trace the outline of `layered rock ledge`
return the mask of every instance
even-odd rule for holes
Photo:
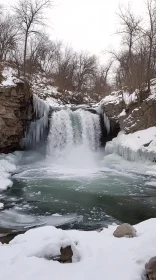
[[[19,80],[17,80],[14,84],[10,85],[5,85],[1,84],[0,87],[0,152],[5,153],[20,149],[20,141],[24,135],[25,132],[32,119],[33,111],[32,95],[27,84]]]

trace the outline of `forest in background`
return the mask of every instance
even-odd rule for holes
[[[76,52],[69,46],[61,42],[51,40],[48,22],[46,18],[47,10],[54,7],[52,0],[19,0],[16,5],[9,8],[9,13],[3,4],[0,8],[0,64],[1,70],[6,63],[18,70],[18,76],[26,79],[31,80],[33,76],[39,73],[44,73],[52,86],[58,87],[60,91],[68,90],[69,91],[87,93],[91,96],[95,91],[99,97],[103,97],[108,94],[113,90],[125,89],[132,93],[136,89],[141,89],[147,86],[150,90],[150,80],[156,77],[156,0],[143,0],[143,4],[146,8],[146,17],[136,16],[132,9],[130,4],[127,6],[119,6],[117,13],[118,22],[120,26],[116,33],[121,39],[121,46],[119,50],[103,51],[109,55],[105,65],[101,65],[98,57],[85,51]]]

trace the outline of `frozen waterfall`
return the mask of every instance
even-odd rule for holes
[[[23,139],[21,143],[22,146],[27,147],[33,147],[43,139],[46,133],[46,131],[48,127],[48,123],[49,111],[50,107],[49,106],[45,101],[41,100],[38,96],[34,95],[33,98],[33,102],[34,112],[36,116],[36,120],[32,122],[31,122],[30,126]]]

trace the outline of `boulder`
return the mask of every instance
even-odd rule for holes
[[[154,95],[152,90],[149,94],[149,92],[145,91],[136,92],[129,96],[129,103],[126,103],[123,97],[124,92],[122,91],[117,91],[119,92],[114,92],[110,95],[105,97],[102,101],[102,105],[106,114],[109,118],[111,124],[111,128],[114,127],[119,124],[121,130],[125,131],[127,134],[136,132],[137,131],[146,129],[150,127],[156,126],[156,102],[155,93]],[[132,98],[135,97],[134,99]]]
[[[57,261],[61,263],[72,263],[72,259],[73,253],[71,246],[68,246],[64,248],[62,246],[60,250],[60,255],[52,257],[47,257],[45,258],[50,260],[51,259],[55,261]]]
[[[156,280],[156,257],[152,257],[154,258],[151,258],[149,262],[145,265],[145,267],[147,279],[152,280]]]
[[[132,226],[129,224],[125,223],[123,224],[118,226],[114,232],[113,234],[115,238],[116,237],[119,238],[124,237],[133,238],[131,237],[136,237],[136,229]]]

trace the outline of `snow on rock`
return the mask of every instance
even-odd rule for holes
[[[22,82],[21,80],[16,78],[17,72],[16,70],[11,67],[7,66],[9,67],[4,67],[3,71],[2,72],[2,77],[4,78],[0,84],[0,87],[5,87],[3,86],[8,87],[15,86],[19,83],[23,83]]]
[[[54,258],[60,255],[60,249],[69,246],[71,246],[73,253],[72,261],[76,263],[79,259],[79,254],[75,244],[69,237],[66,232],[61,229],[58,229],[54,227],[50,226],[45,226],[47,227],[38,228],[27,231],[25,234],[19,235],[13,239],[10,243],[11,245],[15,245],[19,246],[22,251],[26,256],[31,257],[50,259]]]
[[[133,161],[144,160],[148,160],[155,161],[156,159],[156,127],[152,127],[145,130],[138,131],[127,135],[123,133],[125,132],[120,132],[116,138],[109,142],[107,142],[105,150],[106,154],[114,153],[118,154],[123,157],[127,160]]]
[[[121,91],[115,91],[113,92],[109,95],[102,99],[100,103],[106,104],[109,103],[118,104],[122,101],[124,101],[125,104],[128,105],[131,103],[135,102],[137,100],[137,96],[138,92],[137,90],[135,91],[131,94],[127,91],[119,90]]]
[[[48,100],[48,101],[51,106],[58,107],[58,105],[72,104],[76,104],[95,103],[98,99],[98,94],[96,93],[93,94],[93,97],[90,97],[88,93],[74,92],[68,90],[62,89],[58,88],[60,87],[55,86],[54,81],[50,78],[46,77],[44,73],[40,73],[33,75],[31,78],[31,89],[33,93],[34,94],[38,95],[41,99]]]
[[[84,280],[88,279],[93,280],[97,279],[101,280],[105,279],[110,280],[142,280],[145,272],[145,265],[151,258],[156,256],[156,219],[151,219],[134,226],[136,227],[137,233],[137,238],[116,238],[112,235],[117,226],[110,226],[99,233],[100,232],[86,232],[73,230],[65,231],[51,227],[46,227],[30,230],[24,234],[18,236],[7,245],[0,245],[0,280],[6,280],[14,279],[19,280],[32,280],[36,279],[41,280],[45,279],[50,280],[66,279],[71,280]],[[64,247],[67,245],[71,245],[74,253],[74,263],[70,264],[61,264],[55,261],[45,259],[46,256],[58,254],[61,246]]]

